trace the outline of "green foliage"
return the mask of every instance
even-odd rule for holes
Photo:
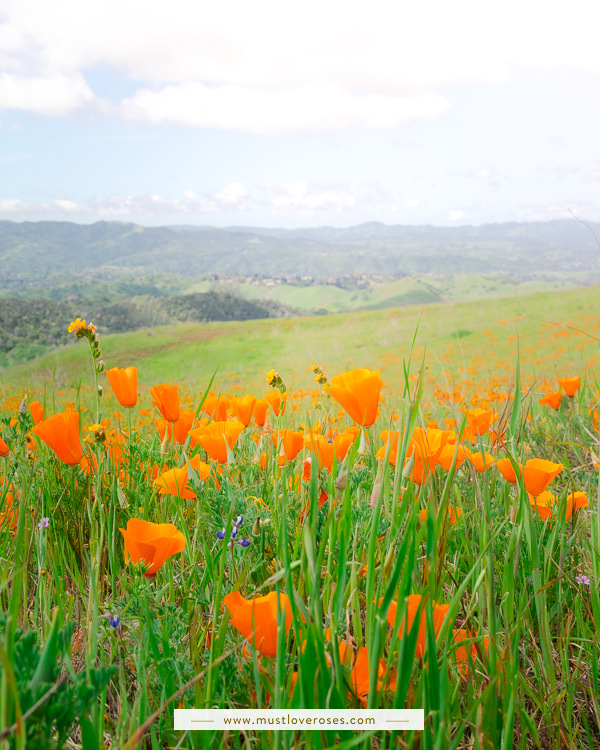
[[[63,748],[74,729],[87,715],[91,708],[106,688],[116,671],[115,667],[105,666],[74,672],[71,663],[71,642],[75,626],[72,622],[61,628],[57,611],[47,641],[40,648],[37,632],[16,629],[11,639],[7,638],[8,614],[0,612],[0,642],[5,645],[9,639],[9,650],[2,649],[3,660],[0,664],[0,681],[8,679],[5,673],[8,665],[10,670],[9,702],[5,705],[4,719],[8,727],[0,735],[7,737],[9,747],[20,747],[25,740],[30,748],[42,748],[51,750]],[[13,727],[17,708],[22,720],[22,727]]]

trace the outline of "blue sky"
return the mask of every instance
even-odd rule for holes
[[[600,61],[596,34],[600,11],[593,0],[574,0],[570,3],[507,0],[501,4],[470,0],[346,1],[221,0],[217,3],[182,1],[92,0],[0,0],[0,220],[132,221],[146,225],[178,224],[283,226],[350,225],[366,222],[449,225],[570,218],[600,220]]]

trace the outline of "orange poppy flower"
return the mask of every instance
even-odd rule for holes
[[[174,439],[178,444],[183,445],[187,438],[189,431],[191,430],[196,412],[194,410],[180,409],[179,419],[175,423],[170,423],[163,419],[156,419],[155,424],[162,441],[165,437],[165,433],[168,429],[169,439]]]
[[[470,452],[468,459],[478,472],[482,473],[495,463],[495,457],[485,451],[482,455],[481,451]]]
[[[364,647],[360,647],[357,652],[356,658],[351,673],[351,684],[354,692],[364,707],[366,707],[370,690],[370,680],[369,676],[370,672],[368,648]],[[377,675],[377,691],[381,690],[384,684],[383,679],[386,674],[387,666],[384,659],[379,660]],[[397,677],[395,668],[388,671],[388,678],[384,688],[394,691]]]
[[[566,502],[565,520],[569,520],[574,510],[580,509],[585,507],[589,507],[589,502],[586,493],[579,491],[567,495]]]
[[[168,470],[160,475],[153,482],[158,488],[159,495],[170,495],[186,499],[195,499],[197,494],[187,487],[188,479],[188,470],[186,465],[179,468],[175,468]]]
[[[289,632],[292,622],[292,614],[289,599],[285,593],[276,594],[275,590],[264,596],[260,596],[253,599],[245,599],[239,592],[235,591],[225,596],[222,601],[232,615],[231,624],[264,656],[274,657],[277,652],[278,631],[277,624],[278,606],[283,612],[285,620],[285,633]]]
[[[284,461],[293,461],[304,447],[304,436],[301,432],[290,430],[280,430],[272,433],[273,442],[276,448],[279,446],[279,457]]]
[[[555,410],[559,410],[562,399],[562,391],[558,389],[558,391],[546,393],[544,397],[538,400],[540,405],[546,405]]]
[[[118,401],[123,407],[130,408],[135,406],[137,402],[137,369],[134,365],[126,368],[120,368],[116,367],[105,371],[112,389]]]
[[[174,423],[178,421],[180,414],[179,398],[177,385],[160,384],[153,387],[150,391],[154,403],[160,412],[163,418],[170,422]]]
[[[358,427],[353,426],[348,428],[343,432],[335,436],[333,442],[335,454],[339,463],[343,462],[350,448],[354,443],[360,431]]]
[[[517,484],[517,477],[512,463],[509,458],[501,458],[503,459],[498,459],[495,463],[496,468],[500,471],[505,480],[512,484]],[[521,474],[523,468],[519,461],[518,465],[519,467],[519,471]]]
[[[254,408],[256,401],[256,397],[250,394],[248,394],[242,397],[235,397],[230,400],[230,407],[237,420],[246,427],[249,426],[253,413]]]
[[[253,413],[256,425],[261,427],[265,425],[267,417],[267,410],[269,406],[269,402],[265,399],[256,399],[253,409]]]
[[[472,434],[480,436],[486,433],[498,416],[494,410],[487,410],[479,408],[469,409],[466,414],[467,424]]]
[[[409,596],[407,602],[407,614],[408,620],[407,624],[408,632],[412,631],[414,620],[420,611],[420,618],[418,628],[418,634],[415,655],[420,658],[424,657],[426,642],[426,602],[421,603],[422,599],[421,595],[414,594]],[[449,604],[443,604],[439,605],[433,602],[433,626],[436,639],[440,632],[449,609]],[[389,624],[393,627],[395,623],[398,603],[392,600],[386,616]],[[400,624],[398,634],[401,639],[403,636],[405,623],[403,618]]]
[[[523,479],[527,493],[533,496],[537,496],[544,492],[553,480],[563,469],[563,465],[554,463],[547,460],[534,458],[527,461],[523,471]]]
[[[320,470],[324,468],[331,472],[335,450],[333,443],[328,442],[326,438],[320,434],[311,433],[305,436],[305,445],[307,449],[311,451],[316,458]]]
[[[560,386],[564,391],[567,396],[572,397],[574,396],[581,385],[580,377],[578,376],[568,378],[558,378],[558,382]]]
[[[3,457],[7,455],[10,451],[10,449],[7,443],[0,437],[0,457]]]
[[[167,523],[158,524],[140,519],[135,518],[128,520],[126,529],[119,529],[123,535],[125,546],[125,561],[136,563],[142,560],[151,567],[144,573],[148,577],[153,577],[169,557],[184,550],[186,543],[185,536],[173,524]]]
[[[535,497],[529,495],[530,504],[537,512],[544,521],[549,516],[557,516],[555,509],[558,504],[555,496],[550,491],[546,491]],[[567,495],[564,518],[566,522],[571,518],[573,511],[585,507],[589,507],[589,502],[586,493],[578,491]]]
[[[189,433],[214,460],[224,463],[228,462],[228,452],[227,448],[232,449],[244,428],[244,425],[236,421],[231,421],[227,422],[213,422],[208,425],[193,429]]]
[[[361,426],[370,426],[376,421],[381,389],[383,385],[379,370],[371,370],[359,368],[333,377],[329,385],[325,384],[322,388],[333,397],[353,420],[357,424]]]
[[[33,420],[36,425],[44,419],[43,407],[39,401],[32,401],[29,405],[30,410]]]
[[[226,421],[228,414],[228,399],[223,396],[218,396],[212,393],[206,397],[206,398],[200,410],[216,421]]]
[[[545,521],[548,516],[553,515],[552,509],[556,500],[554,494],[546,490],[535,496],[529,495],[529,500],[531,505],[542,519]]]
[[[270,405],[275,415],[278,416],[284,413],[287,402],[287,392],[282,395],[278,389],[268,392],[265,396],[265,398]]]
[[[447,508],[448,512],[448,517],[452,527],[459,519],[462,514],[462,509],[458,507],[448,506]],[[424,509],[420,511],[420,517],[422,521],[426,521],[429,513],[428,509]]]
[[[457,670],[461,676],[466,677],[468,674],[470,664],[476,661],[478,654],[478,644],[474,642],[470,647],[470,654],[469,656],[468,646],[458,646],[455,652],[455,656],[457,665]],[[453,642],[460,643],[465,640],[478,637],[478,633],[472,633],[467,628],[453,629]],[[487,653],[489,645],[489,637],[484,637],[482,642],[479,646]]]
[[[14,532],[17,524],[17,511],[13,504],[13,492],[7,492],[5,499],[5,505],[3,510],[0,514],[0,531],[8,529],[9,531]]]
[[[79,463],[83,455],[79,431],[79,413],[68,408],[65,412],[58,413],[39,423],[32,428],[31,432],[48,445],[60,460],[67,465],[75,465]]]
[[[445,471],[450,471],[454,458],[456,455],[455,465],[455,469],[458,469],[471,455],[470,449],[460,444],[452,443],[447,443],[441,450],[438,457],[438,463],[443,467]]]

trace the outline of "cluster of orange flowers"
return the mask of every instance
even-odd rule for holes
[[[355,424],[340,430],[320,423],[297,430],[268,427],[268,411],[277,417],[285,413],[289,395],[280,375],[272,370],[266,378],[274,388],[261,399],[249,394],[237,397],[209,393],[197,411],[180,408],[178,385],[160,384],[149,389],[152,400],[160,416],[154,423],[165,448],[172,441],[184,447],[179,467],[154,467],[153,485],[158,493],[192,501],[196,496],[190,471],[203,482],[216,477],[234,460],[234,447],[252,422],[264,430],[251,435],[256,444],[256,463],[265,470],[269,451],[261,449],[266,434],[278,467],[304,456],[303,470],[297,481],[310,479],[315,465],[319,472],[331,473],[335,464],[341,478],[350,449],[359,439],[366,444],[373,440],[370,429],[378,419],[383,383],[379,370],[354,369],[327,380],[321,368],[312,367],[323,390]],[[500,418],[495,408],[465,408],[462,425],[448,416],[443,429],[433,420],[407,434],[401,430],[383,430],[378,435],[384,444],[375,451],[380,477],[386,461],[419,488],[429,482],[439,466],[445,472],[458,471],[463,464],[473,472],[487,473],[494,465],[506,481],[525,489],[533,511],[544,520],[562,517],[568,521],[575,510],[590,506],[585,492],[572,492],[561,499],[547,489],[563,470],[563,465],[541,458],[530,458],[522,465],[508,450]],[[222,599],[231,617],[231,623],[264,657],[276,656],[280,622],[287,636],[293,622],[292,605],[286,594],[274,591],[248,600],[236,589]],[[143,563],[146,577],[154,577],[169,558],[186,550],[186,536],[171,523],[156,523],[132,517],[120,531],[123,537],[125,562]],[[48,446],[64,465],[79,466],[88,473],[98,470],[94,452],[85,453],[80,434],[79,412],[70,408],[45,418],[39,401],[29,404],[34,425],[30,433]],[[415,656],[422,659],[426,654],[427,611],[437,639],[450,608],[413,594],[404,603],[391,602],[385,616],[400,640],[416,630]],[[351,668],[351,683],[357,697],[363,701],[370,691],[368,649],[360,647],[355,654],[346,642],[339,644],[340,660]],[[128,410],[138,405],[137,369],[133,367],[107,369],[106,374],[118,403]],[[487,639],[465,628],[452,629],[457,665],[462,674],[487,645]],[[114,465],[122,469],[122,450],[127,437],[120,433],[105,436],[106,423],[90,428],[105,447]],[[560,391],[546,393],[539,403],[558,410],[563,392],[572,399],[582,385],[579,378],[559,378]],[[14,489],[9,486],[0,520],[0,527],[15,528]],[[377,688],[393,689],[396,675],[388,674],[382,660]],[[95,328],[78,319],[70,328],[79,336],[88,331],[96,339]],[[462,508],[449,506],[446,511],[451,526],[460,520]],[[0,456],[9,456],[10,446],[0,437]],[[424,521],[434,509],[425,508],[419,511]],[[320,502],[328,500],[323,489]]]

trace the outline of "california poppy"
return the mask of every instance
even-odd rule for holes
[[[274,657],[277,652],[278,631],[277,624],[278,608],[283,611],[285,633],[289,632],[292,622],[292,614],[289,599],[285,593],[276,594],[275,590],[264,596],[260,596],[253,599],[245,599],[239,592],[235,591],[225,596],[223,602],[232,615],[231,624],[264,656]]]
[[[558,389],[558,391],[546,393],[539,401],[539,405],[546,405],[555,410],[559,410],[562,399],[562,391]]]
[[[313,454],[316,457],[319,469],[326,468],[328,472],[332,470],[333,460],[335,452],[335,446],[320,434],[311,433],[305,436],[305,445]]]
[[[498,459],[495,463],[496,468],[500,471],[505,480],[512,484],[516,484],[517,480],[517,477],[514,469],[513,464],[509,458],[501,458],[503,459]],[[519,471],[521,474],[523,466],[518,462]]]
[[[160,437],[163,441],[166,431],[168,430],[169,439],[174,439],[178,444],[183,445],[187,438],[189,432],[193,425],[196,412],[194,410],[180,409],[179,418],[176,422],[170,423],[163,419],[156,419],[155,424]]]
[[[245,427],[249,426],[256,401],[256,397],[250,394],[248,394],[242,397],[235,397],[230,400],[230,407],[237,420],[242,423]]]
[[[467,425],[473,435],[480,436],[486,433],[498,416],[494,410],[487,410],[479,408],[469,409],[466,414]]]
[[[535,497],[530,494],[528,497],[531,505],[542,519],[542,520],[546,520],[548,516],[553,515],[552,509],[556,501],[555,495],[549,491],[545,490],[540,493]]]
[[[105,371],[112,389],[118,401],[123,407],[130,408],[135,406],[137,402],[137,369],[134,365],[129,367],[123,368],[116,367]]]
[[[269,406],[269,402],[265,399],[256,399],[253,409],[253,413],[256,425],[261,427],[265,425],[267,417],[267,410]]]
[[[201,411],[209,416],[215,421],[226,421],[228,414],[228,399],[223,396],[218,396],[213,393],[209,393],[201,407]]]
[[[0,514],[0,530],[9,529],[12,533],[15,530],[17,522],[17,513],[13,501],[13,492],[7,492],[4,499],[5,504],[4,508]],[[13,487],[9,485],[9,490]]]
[[[7,455],[10,451],[10,449],[7,443],[0,437],[0,457],[3,457]]]
[[[179,468],[173,468],[159,475],[154,481],[160,495],[166,494],[185,499],[195,499],[197,494],[187,487],[188,479],[188,470],[186,465]]]
[[[324,385],[323,389],[329,393],[342,407],[355,423],[361,426],[370,426],[376,421],[381,389],[383,385],[379,370],[371,371],[367,369],[359,368],[333,377],[329,385]]]
[[[228,460],[228,448],[232,449],[244,428],[244,425],[236,421],[229,421],[227,422],[213,422],[205,426],[191,430],[189,433],[192,438],[196,440],[209,455],[213,459],[225,464]]]
[[[156,406],[165,420],[174,423],[178,421],[180,412],[178,389],[177,385],[160,384],[151,388],[150,393]]]
[[[445,471],[450,471],[453,461],[455,461],[455,469],[458,469],[471,455],[470,449],[460,444],[454,443],[447,443],[441,450],[438,457],[438,463],[443,467]]]
[[[468,459],[478,472],[482,473],[495,463],[495,457],[486,452],[475,451],[470,453]]]
[[[34,424],[38,424],[39,422],[43,421],[44,417],[43,408],[40,402],[36,400],[29,403],[30,410],[33,420]]]
[[[61,461],[68,465],[75,465],[79,463],[83,455],[83,451],[80,440],[79,427],[79,413],[68,408],[65,412],[58,413],[39,423],[32,428],[31,432],[47,444]]]
[[[358,427],[353,426],[348,428],[333,439],[334,449],[336,456],[338,462],[343,462],[347,454],[349,449],[354,443],[360,431]]]
[[[546,491],[535,497],[529,496],[530,502],[540,516],[544,521],[549,515],[558,516],[554,509],[559,505],[556,498],[550,491]],[[586,493],[579,491],[567,495],[566,500],[564,519],[567,521],[571,518],[573,511],[589,506],[589,502]]]
[[[408,632],[412,631],[414,620],[420,611],[420,616],[418,628],[418,634],[416,646],[415,655],[420,658],[424,656],[426,643],[426,602],[422,600],[421,594],[408,595],[407,604],[407,624]],[[432,601],[433,613],[433,626],[435,638],[437,638],[440,632],[449,609],[449,604],[437,604]],[[389,624],[393,627],[395,623],[397,610],[397,602],[392,601],[387,612],[386,618]],[[405,623],[404,617],[400,623],[398,634],[401,639],[403,637]]]
[[[126,529],[119,528],[124,538],[126,563],[130,558],[133,563],[137,563],[142,560],[151,567],[144,574],[150,578],[155,575],[158,570],[166,561],[169,557],[184,550],[186,543],[185,536],[173,524],[167,523],[158,524],[140,519],[134,518],[128,521]]]
[[[559,464],[543,459],[534,458],[527,461],[523,471],[523,479],[527,493],[533,496],[537,496],[544,492],[553,480],[563,469],[563,465]]]
[[[560,386],[564,391],[567,396],[572,397],[574,396],[581,385],[580,377],[578,376],[568,378],[558,378],[558,382]]]
[[[457,647],[455,654],[457,669],[460,675],[464,677],[468,674],[470,664],[476,661],[478,654],[478,642],[473,642],[470,646],[470,654],[467,646],[463,645]],[[479,638],[476,632],[472,633],[464,627],[460,629],[453,629],[453,642],[459,643],[472,638]],[[489,637],[484,637],[479,646],[486,652],[488,651],[489,641]]]
[[[351,673],[351,684],[354,692],[361,702],[363,706],[367,706],[367,701],[370,690],[370,674],[369,653],[367,647],[360,647],[357,652]],[[388,673],[388,678],[385,684],[385,688],[389,690],[394,690],[396,683],[396,669],[388,670],[385,659],[379,659],[377,674],[377,691],[381,690],[384,685],[383,679]]]
[[[265,398],[270,405],[276,417],[284,413],[287,402],[287,392],[282,394],[278,389],[268,392],[265,396]]]
[[[569,520],[574,510],[580,509],[585,507],[589,507],[589,502],[586,493],[579,491],[567,495],[566,502],[565,520]]]
[[[459,519],[462,514],[462,509],[458,507],[451,506],[447,506],[448,518],[452,527]],[[422,521],[426,521],[429,513],[428,509],[424,509],[420,511],[420,517]]]
[[[304,436],[301,432],[290,430],[280,430],[272,433],[273,444],[279,449],[280,464],[286,461],[293,461],[304,447]]]

